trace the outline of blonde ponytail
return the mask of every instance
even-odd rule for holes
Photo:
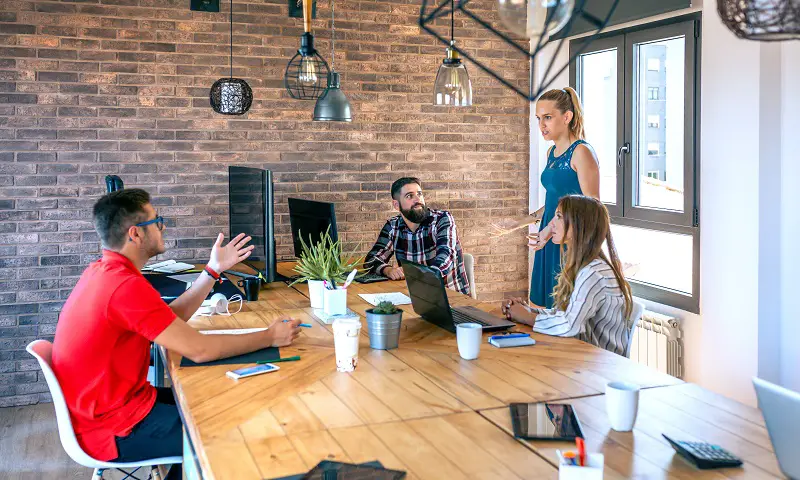
[[[563,114],[568,111],[573,112],[573,117],[569,125],[569,129],[572,135],[578,139],[585,140],[584,124],[584,120],[581,102],[577,93],[572,87],[566,87],[563,89],[553,89],[546,92],[539,97],[539,100],[547,100],[554,101],[558,110]]]

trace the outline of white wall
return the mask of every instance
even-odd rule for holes
[[[781,214],[782,228],[780,232],[781,273],[781,385],[796,391],[800,391],[800,287],[800,232],[800,149],[800,63],[800,41],[781,43],[782,114],[781,145],[782,158],[781,167]]]

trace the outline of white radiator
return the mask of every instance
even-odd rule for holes
[[[682,356],[681,333],[678,322],[675,318],[652,312],[645,311],[641,319],[634,330],[630,353],[630,359],[676,377],[682,378]]]

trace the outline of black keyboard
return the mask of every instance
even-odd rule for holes
[[[485,327],[490,326],[490,324],[480,319],[476,318],[457,310],[451,308],[453,320],[456,325],[464,323],[476,323],[481,325]]]
[[[363,275],[355,277],[355,281],[359,283],[365,284],[390,280],[385,276],[373,273],[368,273]]]
[[[726,450],[719,446],[703,442],[676,441],[663,434],[662,435],[672,446],[678,453],[694,464],[700,469],[705,469],[731,467],[737,467],[742,465],[742,461],[737,457]]]

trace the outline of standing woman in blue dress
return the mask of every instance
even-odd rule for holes
[[[541,221],[539,232],[528,236],[529,246],[536,251],[531,279],[530,300],[534,305],[551,309],[553,305],[552,294],[556,284],[556,278],[561,269],[559,246],[550,242],[552,231],[551,224],[559,201],[562,197],[573,194],[579,194],[599,199],[599,173],[598,160],[593,149],[585,140],[583,114],[580,99],[573,88],[547,90],[537,101],[535,111],[539,129],[544,140],[555,142],[548,152],[547,164],[541,175],[541,182],[546,191],[545,205],[529,216],[515,222],[508,228],[495,226],[495,235],[502,235]]]

